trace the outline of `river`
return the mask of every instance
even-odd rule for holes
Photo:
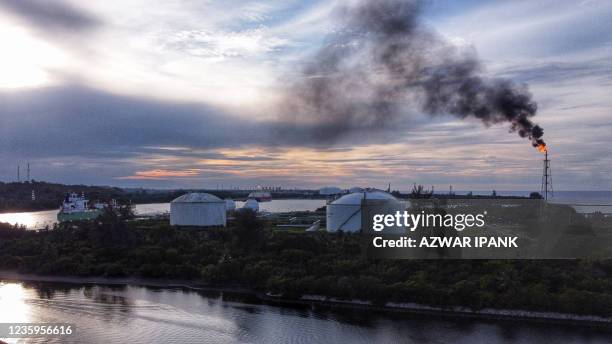
[[[23,225],[29,229],[39,229],[47,226],[52,227],[57,221],[57,216],[58,210],[49,210],[45,211],[5,213],[0,214],[0,222]],[[305,211],[313,211],[320,207],[325,205],[325,200],[317,199],[279,199],[260,203],[260,210],[272,212]],[[170,203],[154,203],[152,204],[139,204],[135,206],[135,211],[136,215],[151,215],[167,213],[170,211]],[[245,202],[236,202],[237,208],[242,207]]]
[[[554,203],[567,204],[571,205],[580,213],[591,213],[597,211],[607,214],[612,214],[612,191],[558,191],[550,201]],[[35,229],[44,228],[46,225],[51,226],[58,221],[56,217],[58,210],[49,210],[47,211],[4,213],[0,214],[0,222],[23,225],[30,229]],[[276,199],[269,202],[264,202],[260,203],[260,209],[264,211],[275,212],[302,211],[311,211],[316,209],[325,205],[325,200],[319,199]],[[170,203],[155,203],[153,204],[139,204],[135,206],[135,213],[138,215],[150,215],[168,213],[170,209]],[[524,191],[500,191],[499,194],[509,196],[528,196],[530,192]],[[487,195],[491,192],[474,192],[473,195]],[[238,208],[242,206],[245,202],[235,202]],[[458,190],[457,195],[465,194],[468,192]]]
[[[112,286],[0,281],[0,322],[36,322],[71,323],[77,327],[69,342],[86,343],[281,343],[505,343],[513,342],[530,343],[610,343],[612,337],[609,330],[595,328],[549,324],[533,324],[516,321],[490,321],[471,319],[451,319],[399,314],[381,314],[359,311],[318,310],[309,308],[288,308],[248,302],[241,296],[174,288],[155,288],[136,286]],[[22,343],[52,343],[60,340],[22,339]],[[5,338],[6,343],[18,343],[17,339]]]

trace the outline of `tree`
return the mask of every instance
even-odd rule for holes
[[[121,246],[129,245],[131,241],[130,234],[127,229],[127,221],[129,218],[124,216],[129,216],[129,211],[124,210],[124,214],[122,215],[118,211],[110,207],[106,207],[102,210],[102,214],[93,221],[94,225],[91,229],[92,240],[100,245]]]
[[[536,192],[531,192],[529,196],[529,198],[534,199],[543,199],[542,195],[540,193]]]
[[[263,243],[265,239],[265,233],[262,221],[257,218],[256,212],[250,209],[240,209],[235,215],[235,225],[232,229],[232,233],[234,236],[235,244],[239,247],[246,251],[260,247]]]

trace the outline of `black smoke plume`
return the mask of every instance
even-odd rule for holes
[[[474,51],[466,48],[459,48],[445,40],[418,20],[423,6],[421,1],[383,0],[372,1],[364,0],[352,6],[338,10],[339,26],[327,39],[314,58],[307,62],[298,81],[289,86],[282,109],[283,122],[292,124],[309,132],[312,138],[328,142],[358,130],[367,131],[386,130],[401,123],[416,108],[430,115],[448,114],[461,118],[477,118],[487,126],[507,122],[511,131],[531,140],[534,147],[542,143],[543,130],[530,119],[536,114],[537,106],[526,87],[505,79],[483,77],[481,64]]]

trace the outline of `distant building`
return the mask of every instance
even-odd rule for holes
[[[271,201],[272,199],[272,197],[270,193],[268,192],[259,191],[255,191],[250,193],[247,198],[256,200],[258,202],[264,202]]]
[[[342,188],[329,186],[327,187],[323,187],[320,189],[319,190],[319,194],[322,195],[328,196],[341,194],[345,192],[341,189]]]
[[[207,193],[190,193],[181,196],[173,200],[170,205],[170,224],[182,226],[226,226],[226,201]]]

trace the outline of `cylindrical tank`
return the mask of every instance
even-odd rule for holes
[[[327,205],[326,217],[327,223],[327,230],[333,232],[341,230],[345,232],[358,232],[364,230],[371,230],[371,217],[376,214],[391,214],[395,215],[397,211],[403,212],[408,207],[406,203],[398,200],[393,196],[385,192],[379,191],[364,191],[347,194]],[[385,228],[385,232],[403,232],[404,228],[394,226]],[[362,223],[363,216],[368,223]]]
[[[170,205],[170,224],[184,226],[226,226],[226,206],[225,201],[213,195],[206,193],[190,193],[181,196],[172,201]]]
[[[349,189],[349,193],[356,193],[363,192],[364,190],[363,188],[359,187],[352,187]]]
[[[259,203],[254,199],[248,199],[245,203],[242,208],[246,209],[250,209],[256,212],[260,211],[259,210]]]
[[[225,199],[226,209],[226,211],[234,211],[236,209],[236,205],[234,200],[230,199]]]

